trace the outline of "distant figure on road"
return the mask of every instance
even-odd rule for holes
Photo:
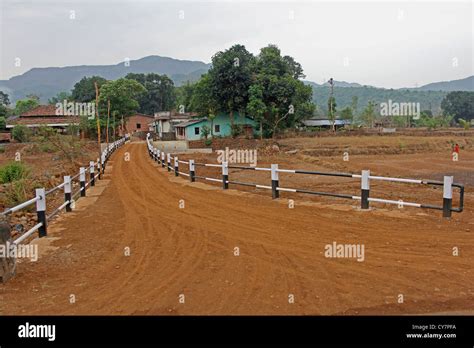
[[[459,144],[456,143],[453,147],[452,158],[453,161],[458,161],[460,148],[459,149]]]

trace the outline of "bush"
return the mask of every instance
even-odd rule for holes
[[[26,142],[28,141],[31,134],[30,135],[30,131],[26,126],[22,125],[16,125],[13,127],[12,134],[12,138],[17,141],[20,142]]]
[[[0,145],[0,153],[5,153],[6,150],[4,145]]]
[[[20,162],[11,162],[1,167],[0,168],[0,183],[3,184],[27,178],[29,175],[30,171],[28,167]]]
[[[235,124],[231,125],[231,134],[232,138],[234,138],[242,134],[243,134],[243,129],[242,125],[238,124]]]
[[[206,139],[204,143],[205,143],[205,146],[209,146],[208,147],[212,145],[212,139]]]

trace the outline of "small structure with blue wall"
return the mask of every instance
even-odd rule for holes
[[[212,126],[212,135],[216,137],[218,136],[225,137],[232,135],[232,131],[229,113],[219,113],[212,122],[205,118],[192,119],[186,122],[181,123],[175,126],[176,139],[187,140],[199,140],[203,138],[202,128],[205,126],[211,130],[211,124]],[[244,115],[240,115],[238,112],[234,112],[233,115],[235,125],[242,125],[244,134],[253,135],[256,122],[252,119]],[[211,136],[211,132],[209,132],[209,137]]]

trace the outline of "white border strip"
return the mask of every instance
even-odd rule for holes
[[[399,201],[390,200],[374,198],[368,198],[368,201],[371,202],[377,202],[382,203],[399,205],[404,206],[421,207],[421,204],[408,202],[405,202],[401,200]]]
[[[272,187],[263,185],[262,185],[255,185],[256,188],[270,189],[271,191]]]
[[[297,192],[297,190],[295,189],[287,188],[277,187],[276,189],[279,191],[295,192]]]
[[[424,182],[421,180],[413,179],[395,178],[389,177],[373,176],[369,176],[369,179],[385,181],[401,182],[408,183],[412,183],[421,184]]]
[[[28,231],[21,236],[15,240],[12,243],[17,245],[27,238],[41,227],[43,226],[43,223],[39,223],[34,226]]]
[[[222,182],[222,180],[221,179],[209,178],[205,177],[205,180],[213,181],[218,182]]]

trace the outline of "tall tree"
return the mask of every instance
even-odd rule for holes
[[[0,105],[8,106],[10,104],[9,95],[5,93],[2,91],[0,91]]]
[[[248,90],[252,82],[252,73],[255,57],[242,45],[235,45],[225,51],[216,53],[212,58],[212,66],[208,73],[211,80],[212,91],[213,99],[217,101],[220,111],[227,111],[229,114],[232,127],[234,123],[233,113],[237,110],[245,110],[248,102]]]
[[[445,98],[442,101],[441,106],[443,113],[454,116],[454,120],[457,122],[460,118],[470,121],[470,120],[474,119],[474,92],[460,91],[455,91],[447,94]]]
[[[138,111],[139,107],[138,101],[146,92],[145,87],[137,81],[129,79],[123,78],[105,83],[100,89],[99,103],[100,107],[100,115],[107,115],[107,110],[108,100],[110,100],[110,112],[116,112],[116,114],[125,117],[125,118]]]
[[[156,112],[163,111],[167,111],[173,108],[175,104],[176,98],[175,90],[173,81],[167,76],[154,73],[144,74],[138,74],[130,73],[125,76],[125,78],[134,80],[140,83],[145,87],[146,91],[138,100],[140,106],[139,108],[139,112],[152,115]]]
[[[95,88],[94,84],[96,81],[99,88],[108,81],[104,78],[97,76],[93,76],[91,77],[85,77],[75,84],[71,94],[73,100],[79,102],[90,102],[95,100]]]
[[[372,128],[374,127],[375,115],[375,108],[376,104],[374,102],[370,101],[369,101],[367,105],[362,114],[362,119],[365,125]]]
[[[269,133],[274,137],[276,136],[278,129],[283,128],[292,127],[305,118],[312,116],[315,107],[311,100],[312,96],[312,87],[304,85],[305,84],[297,78],[304,76],[300,65],[292,58],[287,56],[282,57],[279,48],[274,45],[270,45],[262,48],[256,59],[252,85],[249,89],[250,99],[247,109],[251,109],[257,113],[256,117],[260,117],[263,112],[263,124],[264,132]]]

